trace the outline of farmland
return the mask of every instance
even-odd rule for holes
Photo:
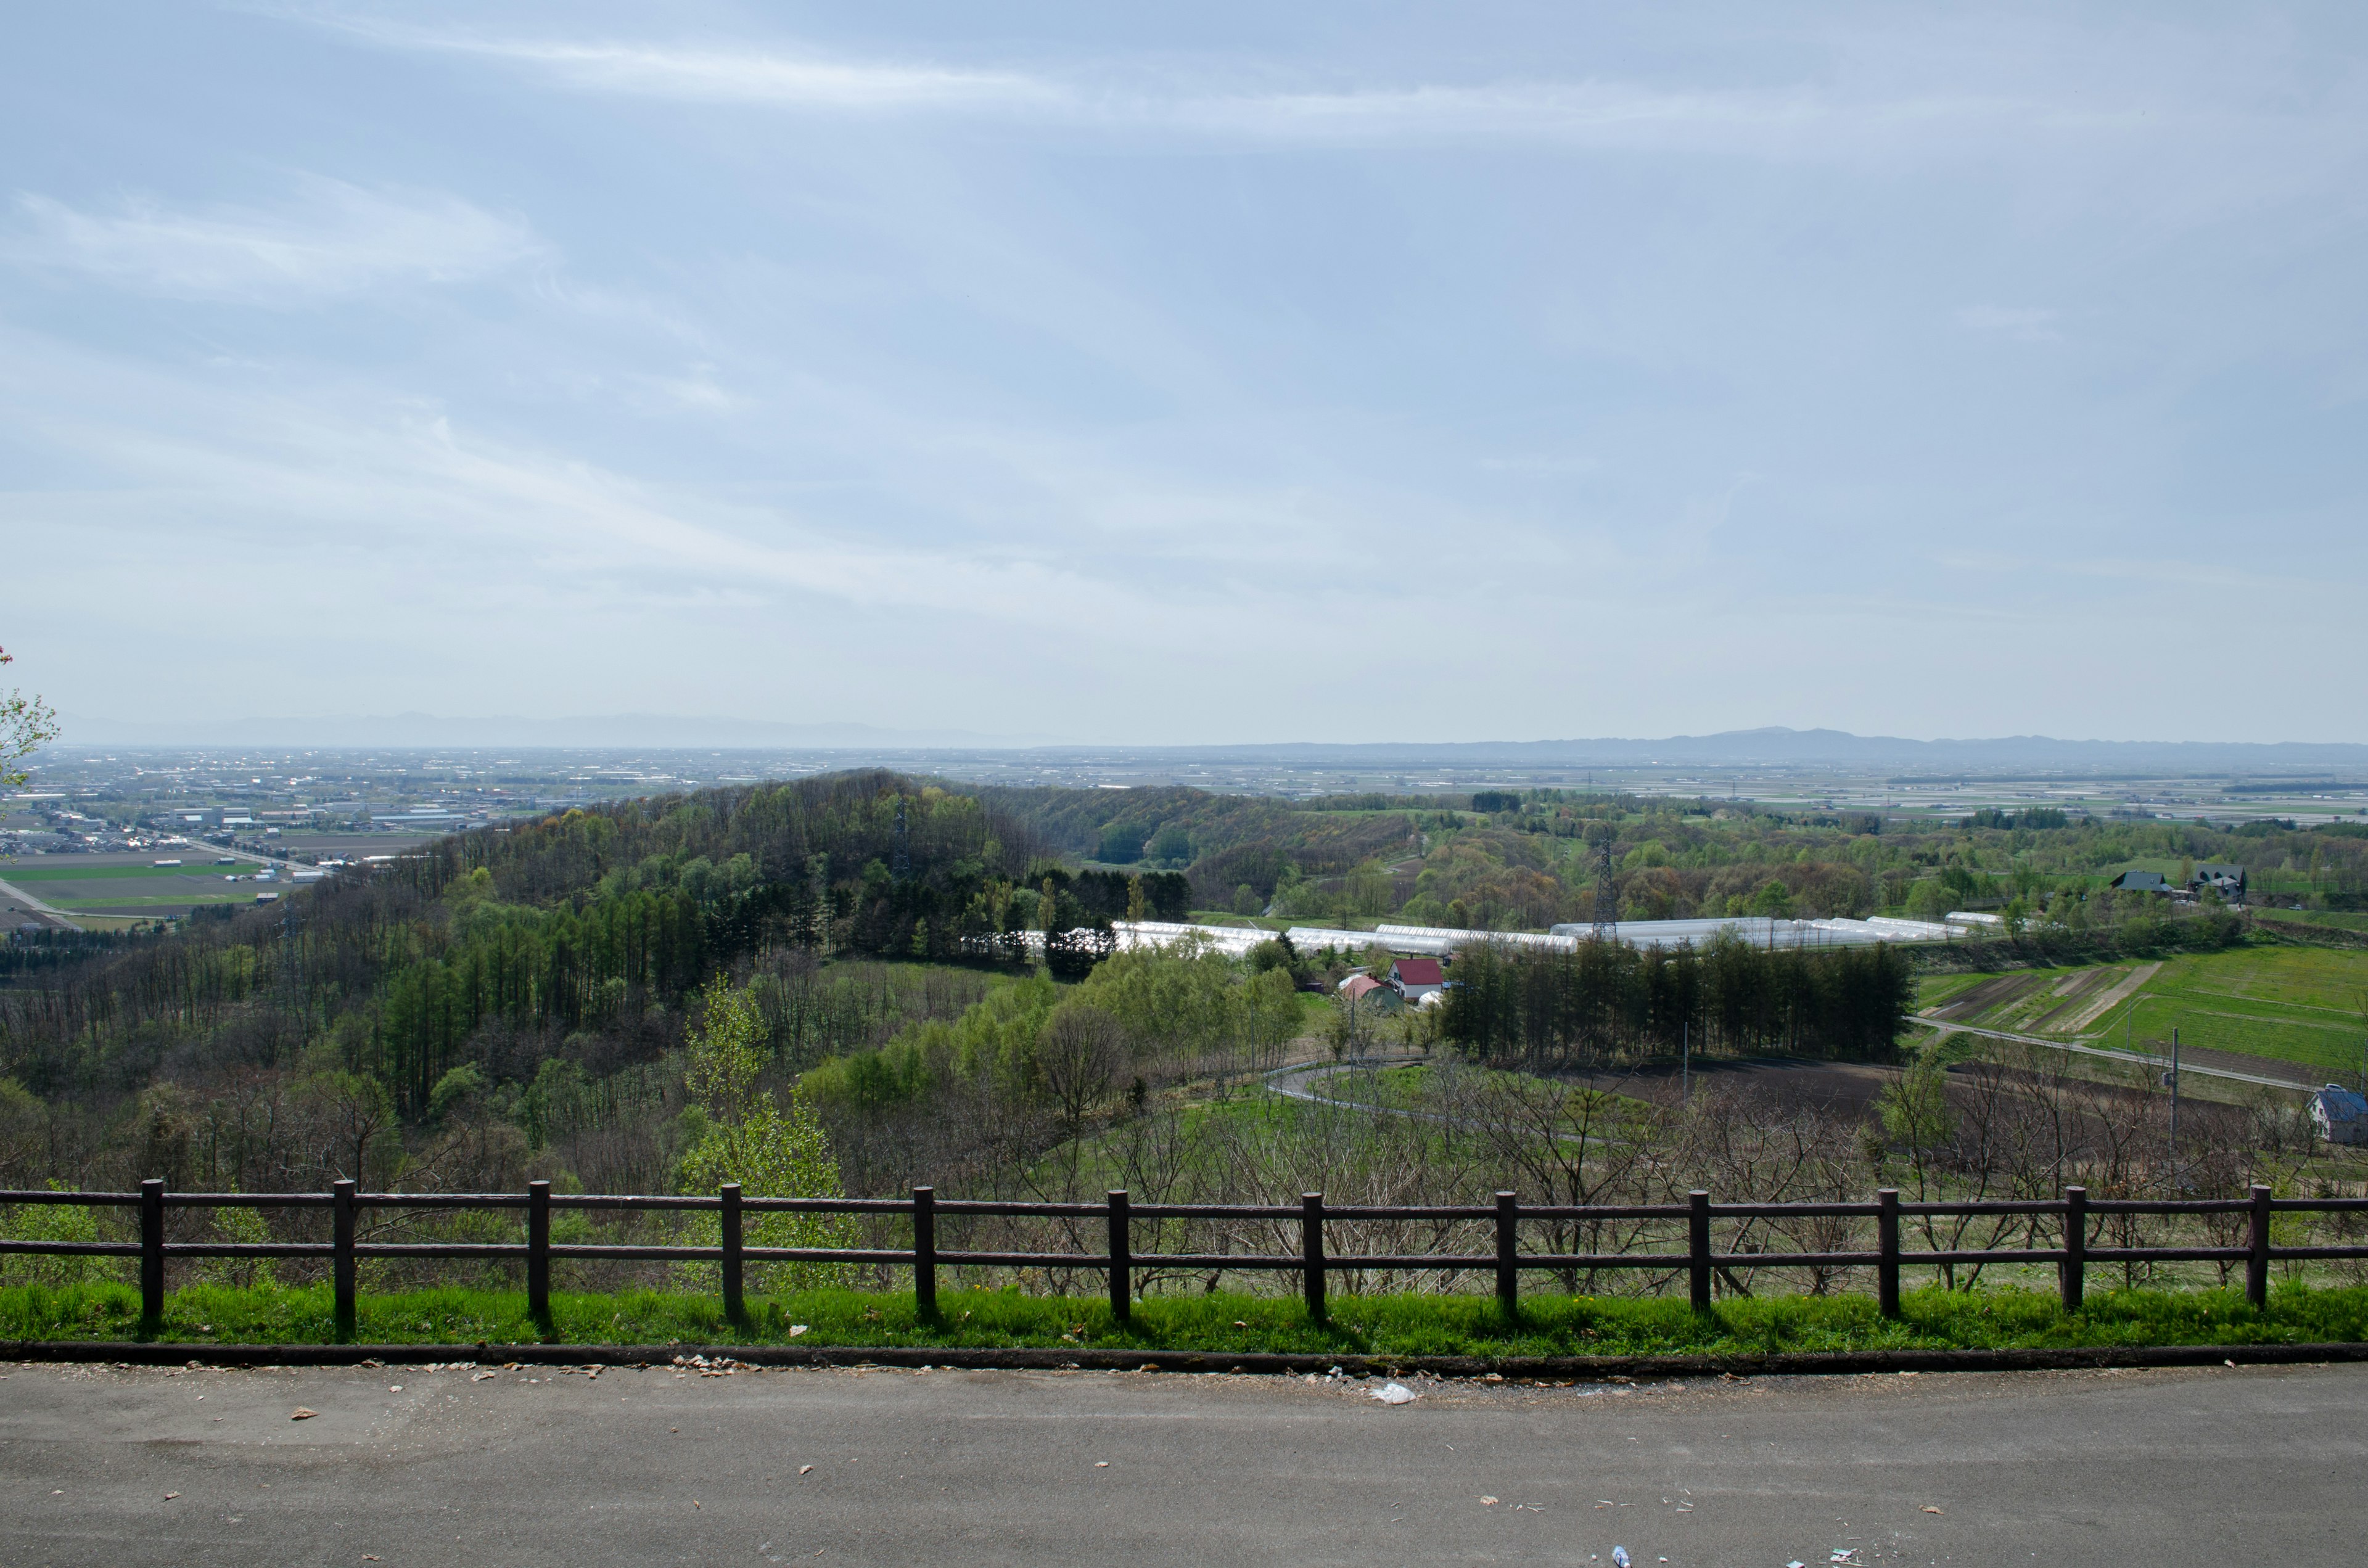
[[[236,867],[216,867],[211,848],[203,846],[179,854],[184,865],[160,868],[150,854],[47,856],[0,861],[0,881],[53,907],[68,913],[154,917],[179,915],[201,904],[253,903],[257,887],[252,881],[227,881],[228,876],[251,877],[256,863],[243,858]]]
[[[2135,962],[1928,978],[1918,997],[1922,1017],[1979,1028],[2044,1035],[2160,1054],[2168,1050],[2175,1028],[2183,1047],[2289,1062],[2350,1081],[2361,1074],[2368,1028],[2368,951],[2311,947],[2260,946]]]

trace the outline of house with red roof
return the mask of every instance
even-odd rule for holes
[[[1394,961],[1390,973],[1390,983],[1409,1005],[1418,1004],[1424,997],[1443,991],[1445,983],[1442,969],[1439,960],[1425,958],[1401,958]]]

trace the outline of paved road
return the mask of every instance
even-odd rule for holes
[[[14,901],[26,912],[46,916],[67,930],[78,931],[82,929],[68,914],[51,905],[15,884],[0,878],[0,897]],[[0,866],[6,866],[6,861],[0,861]]]
[[[1944,1033],[1961,1033],[2049,1049],[2138,1066],[2165,1070],[2172,1066],[2169,1057],[2099,1047],[2029,1034],[1978,1028],[1914,1017],[1907,1021]],[[2280,1075],[2267,1075],[2200,1064],[2192,1058],[2181,1062],[2180,1073],[2267,1087],[2309,1091],[2320,1085],[2310,1080],[2310,1068],[2261,1059],[2263,1066],[2275,1068]]]
[[[1702,1564],[1865,1563],[2331,1564],[2359,1562],[2362,1460],[2368,1458],[2368,1368],[1770,1380],[1563,1390],[1417,1382],[1423,1398],[1389,1408],[1352,1382],[1156,1374],[778,1370],[705,1378],[660,1369],[600,1374],[344,1369],[172,1372],[0,1365],[0,1563],[40,1564],[544,1564],[793,1562],[1089,1564],[1607,1564],[1617,1543],[1645,1568]]]

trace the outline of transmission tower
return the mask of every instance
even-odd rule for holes
[[[1593,908],[1592,938],[1599,943],[1609,942],[1614,938],[1616,927],[1616,892],[1611,856],[1612,842],[1609,834],[1600,843]]]

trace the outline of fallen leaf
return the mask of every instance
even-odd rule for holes
[[[1923,1506],[1920,1511],[1933,1515],[1942,1515],[1944,1510],[1937,1506]]]
[[[300,1421],[315,1417],[318,1413],[309,1408],[300,1406],[292,1412],[290,1418],[294,1421]]]
[[[389,1389],[389,1392],[398,1393],[403,1392],[403,1385],[391,1385]]]
[[[1249,1326],[1245,1320],[1235,1320],[1232,1325],[1237,1328],[1242,1328],[1246,1329]]]
[[[802,1475],[811,1472],[815,1467],[811,1464],[806,1464],[800,1467],[798,1473]]]
[[[1497,1504],[1499,1499],[1492,1495],[1481,1495],[1479,1501],[1485,1506],[1494,1506]]]
[[[179,1492],[169,1492],[164,1494],[164,1499],[168,1501],[178,1498],[183,1494]]]
[[[1109,1468],[1109,1461],[1095,1461],[1095,1468]]]

